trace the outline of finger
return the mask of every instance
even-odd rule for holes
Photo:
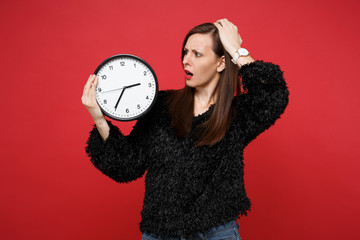
[[[91,82],[92,74],[91,74],[88,79],[85,85],[84,84],[84,89],[85,89],[89,86],[89,82]]]
[[[96,91],[96,89],[98,81],[98,77],[96,76],[95,75],[94,81],[91,86],[91,90],[94,94]]]
[[[225,22],[228,24],[233,24],[226,18],[223,19],[224,21]]]
[[[97,77],[97,75],[94,75],[94,76],[91,83],[91,88],[95,88],[94,89],[96,88],[96,82],[95,84]]]
[[[96,90],[95,92],[95,88],[94,83],[92,83],[88,92],[87,93],[87,97],[91,99],[89,100],[93,99],[93,95],[94,97]]]
[[[92,82],[90,87],[91,91],[95,91],[97,83],[97,76],[94,76],[94,78]]]
[[[222,24],[225,28],[225,25],[227,27],[236,26],[226,18],[225,18],[223,19],[222,20]]]
[[[92,76],[91,74],[87,82],[84,87],[84,89],[88,89],[93,81],[95,76],[93,73]]]
[[[88,92],[90,87],[91,87],[92,77],[93,79],[93,74],[91,74],[88,79],[88,80],[85,85],[84,87],[83,94],[84,96],[88,96]]]
[[[229,28],[231,25],[231,23],[225,19],[222,19],[221,22],[222,27],[227,28]]]
[[[97,75],[93,84],[92,85],[93,89],[94,90],[90,91],[90,96],[92,100],[96,99],[96,88],[98,79]]]
[[[94,80],[96,75],[94,74],[93,73],[89,79],[89,81],[91,84]]]
[[[97,87],[98,81],[99,79],[97,75],[95,78],[94,85],[95,89]]]
[[[222,20],[220,19],[216,21],[217,24],[222,27]]]
[[[84,91],[86,92],[85,94],[88,98],[93,90],[94,92],[95,87],[94,86],[94,82],[97,76],[96,75],[92,75],[92,76],[88,83],[89,83],[89,84]]]
[[[92,88],[88,93],[88,98],[89,96],[90,100],[94,98],[93,97],[95,93],[96,92],[92,89],[95,89],[93,86],[93,84],[92,84]]]

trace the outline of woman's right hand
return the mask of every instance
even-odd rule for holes
[[[83,103],[96,123],[100,121],[106,120],[96,100],[96,92],[95,90],[98,82],[98,78],[95,74],[91,74],[88,79],[87,83],[85,84],[83,94],[81,99]]]

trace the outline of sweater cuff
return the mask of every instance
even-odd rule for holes
[[[254,87],[263,86],[263,87],[277,85],[284,85],[285,83],[283,80],[283,71],[281,71],[280,66],[275,64],[271,62],[265,62],[262,60],[256,60],[256,61],[248,63],[242,66],[238,71],[238,76],[242,77],[242,82],[244,89],[250,89]]]
[[[113,125],[111,121],[107,120],[106,120],[110,128],[109,132],[109,136],[104,143],[102,137],[100,134],[96,126],[96,124],[93,125],[93,129],[89,133],[90,135],[86,144],[88,145],[85,148],[86,152],[89,157],[103,154],[105,152],[114,146],[114,143],[120,141],[117,139],[121,138],[125,138],[125,137],[121,132],[118,127]]]

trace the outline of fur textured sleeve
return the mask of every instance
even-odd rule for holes
[[[146,139],[146,129],[145,119],[143,118],[137,120],[137,121],[131,132],[128,136],[123,135],[117,126],[114,126],[111,122],[107,120],[110,127],[109,135],[105,142],[103,142],[102,138],[95,125],[95,123],[91,132],[85,148],[86,152],[94,166],[107,176],[118,182],[129,182],[141,177],[147,168],[145,153],[146,143],[143,139]]]
[[[273,125],[285,110],[289,101],[289,93],[287,85],[283,76],[283,72],[278,65],[260,60],[256,60],[243,66],[239,69],[238,74],[242,79],[243,89],[247,92],[237,96],[236,95],[238,115],[243,125],[243,129],[246,129],[244,143],[245,141],[245,146],[257,137],[261,133]]]

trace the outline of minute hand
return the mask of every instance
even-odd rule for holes
[[[135,83],[137,84],[127,85],[129,86],[125,86],[121,89],[123,89],[120,95],[120,97],[119,97],[117,102],[115,106],[115,110],[116,110],[120,100],[125,90],[125,89],[140,85],[140,83]]]
[[[125,86],[124,86],[122,91],[119,97],[115,106],[115,112],[117,108],[117,107],[122,96],[124,92],[127,87]]]

